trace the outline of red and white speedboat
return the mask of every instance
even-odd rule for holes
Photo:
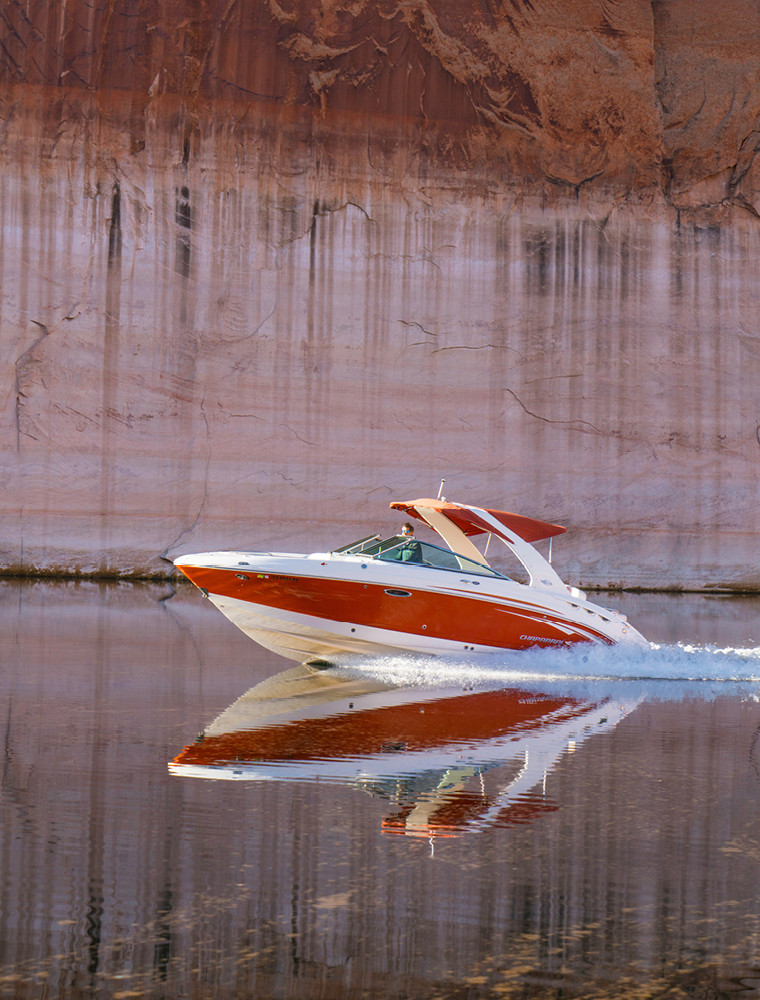
[[[302,554],[267,552],[223,551],[178,556],[173,562],[236,626],[261,645],[295,661],[318,659],[332,663],[348,657],[408,654],[474,655],[539,646],[554,647],[580,643],[649,645],[621,614],[590,603],[581,591],[567,586],[533,543],[565,532],[561,526],[502,511],[486,509],[438,498],[391,503],[390,507],[429,526],[447,547],[396,535],[385,539],[372,535],[329,552]],[[501,541],[523,566],[528,582],[520,582],[491,566],[486,557],[492,538]],[[473,543],[472,537],[488,538],[483,553]]]

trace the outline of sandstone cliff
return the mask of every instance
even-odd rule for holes
[[[750,1],[617,3],[612,0],[382,0],[161,3],[7,4],[0,14],[0,341],[6,364],[3,530],[0,563],[6,570],[163,573],[162,554],[226,545],[295,546],[337,542],[368,526],[393,525],[384,510],[389,499],[429,493],[445,475],[449,495],[564,521],[574,530],[557,555],[560,569],[584,584],[756,588],[758,412],[758,278],[760,13]]]

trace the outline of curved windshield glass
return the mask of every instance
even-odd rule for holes
[[[473,575],[479,575],[509,579],[509,578],[485,565],[451,551],[432,544],[415,540],[401,540],[396,536],[367,549],[362,553],[384,561],[389,561],[419,565],[465,573]]]

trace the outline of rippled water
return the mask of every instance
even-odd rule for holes
[[[0,995],[11,997],[437,997],[715,997],[760,992],[760,599],[713,596],[606,595],[654,643],[651,651],[545,651],[466,664],[398,660],[313,674],[257,648],[189,587],[2,582],[0,586],[3,748],[0,848]]]

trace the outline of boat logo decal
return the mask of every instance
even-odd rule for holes
[[[522,640],[562,645],[566,644],[566,640],[532,635],[521,635],[519,640]]]

